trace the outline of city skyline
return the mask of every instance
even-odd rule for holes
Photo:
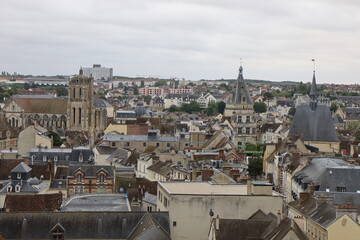
[[[142,1],[130,2],[108,1],[65,1],[54,3],[46,1],[25,1],[17,0],[3,4],[0,39],[2,57],[0,61],[1,70],[34,75],[71,75],[77,72],[80,66],[89,67],[96,62],[114,69],[114,75],[134,77],[139,76],[152,76],[184,78],[189,80],[210,79],[236,79],[241,57],[244,68],[244,78],[277,81],[311,81],[313,67],[311,59],[316,59],[317,83],[336,83],[353,84],[359,82],[359,49],[356,43],[360,38],[357,12],[360,4],[355,1],[338,2],[334,1],[272,1],[255,5],[250,1],[186,1]]]

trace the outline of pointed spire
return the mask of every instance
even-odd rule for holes
[[[317,88],[315,75],[315,71],[313,71],[313,77],[311,86],[310,93],[309,95],[312,100],[316,100],[317,94]]]
[[[233,97],[233,104],[252,104],[252,99],[251,99],[244,80],[243,75],[243,70],[242,63],[239,68],[239,74],[236,82],[236,86],[235,93]]]
[[[80,67],[79,74],[79,75],[83,75],[83,71],[82,67]]]

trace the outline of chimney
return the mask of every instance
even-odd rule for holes
[[[252,195],[252,183],[251,185],[252,182],[250,178],[248,179],[247,180],[247,195]]]
[[[281,221],[281,210],[278,210],[277,217],[277,225],[279,225]]]
[[[216,231],[217,231],[221,230],[219,228],[219,223],[220,219],[218,214],[217,217],[215,219],[215,227]]]
[[[214,171],[215,170],[210,169],[202,169],[201,173],[202,177],[202,181],[208,181],[208,180],[212,175],[213,177]]]
[[[332,204],[333,202],[333,195],[324,193],[320,194],[316,194],[315,197],[316,203],[316,207],[320,206],[322,203],[327,202],[328,204]]]
[[[308,192],[301,192],[300,194],[299,201],[299,205],[306,201],[308,199],[309,199],[312,194]]]
[[[356,206],[349,203],[345,204],[336,206],[336,219],[342,215],[345,214],[349,215],[355,222],[359,222],[357,220],[357,208]]]

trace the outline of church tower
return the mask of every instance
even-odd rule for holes
[[[225,117],[229,117],[234,128],[234,134],[233,141],[235,145],[240,146],[244,146],[248,142],[256,142],[256,125],[254,115],[253,102],[248,91],[246,84],[243,77],[243,69],[241,65],[239,69],[239,74],[236,82],[235,89],[232,100],[227,103],[226,108],[224,112]]]
[[[89,132],[91,135],[93,132],[93,117],[95,112],[93,104],[93,78],[84,76],[81,68],[79,74],[74,76],[69,83],[69,91],[67,111],[68,116],[68,120],[67,124],[68,128],[67,131],[78,131]]]

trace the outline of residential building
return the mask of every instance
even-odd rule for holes
[[[140,88],[139,90],[139,94],[147,96],[149,95],[150,96],[156,96],[163,95],[164,93],[164,88],[160,87],[151,87],[147,86],[143,88]]]
[[[115,169],[113,166],[105,165],[88,165],[70,164],[68,169],[67,178],[67,184],[68,188],[67,192],[68,196],[76,194],[106,193],[110,194],[114,193],[115,189]]]
[[[91,77],[95,80],[104,80],[108,81],[112,79],[113,75],[113,69],[111,68],[101,67],[101,65],[99,64],[93,64],[93,67],[91,68],[82,68],[85,76],[87,77]]]
[[[174,240],[187,239],[208,239],[208,234],[210,229],[209,222],[209,217],[218,215],[224,218],[235,219],[247,219],[255,212],[260,209],[266,214],[271,213],[276,216],[282,212],[282,197],[272,193],[272,185],[260,182],[255,182],[249,185],[229,184],[213,184],[206,182],[168,181],[158,183],[158,194],[157,207],[159,211],[168,211],[170,219],[170,231]]]

